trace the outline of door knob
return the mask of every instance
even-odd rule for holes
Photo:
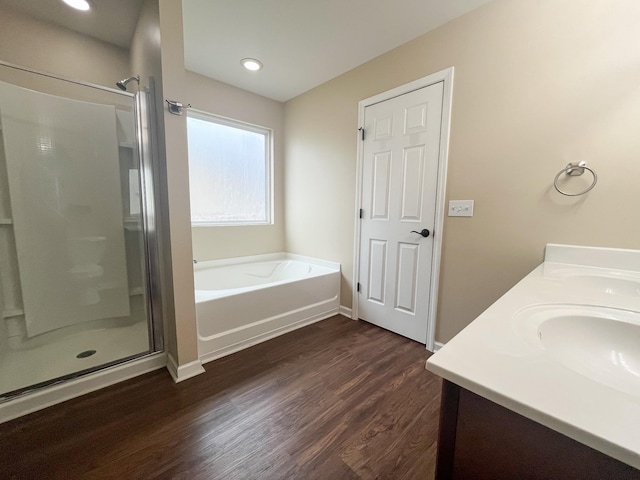
[[[425,228],[426,229],[422,229],[420,232],[416,231],[412,231],[409,233],[416,233],[421,235],[426,238],[427,237],[430,235],[430,231],[429,230]]]

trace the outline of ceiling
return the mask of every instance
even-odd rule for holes
[[[185,65],[187,69],[252,92],[280,101],[285,101],[311,89],[486,3],[491,0],[182,0],[185,49]],[[122,47],[129,48],[143,0],[89,0],[93,8],[88,13],[71,9],[60,0],[0,0],[0,8],[13,9]],[[245,57],[258,58],[265,66],[260,72],[248,72],[239,63]]]
[[[183,0],[183,16],[186,68],[190,70],[279,101],[285,101],[348,71],[449,21],[488,2],[488,0]],[[247,72],[239,63],[245,57],[258,58],[264,65],[263,71]]]
[[[87,12],[78,11],[69,7],[60,0],[0,0],[0,7],[16,10],[25,13],[41,20],[55,24],[124,48],[128,49],[135,29],[143,0],[89,0],[92,6],[91,10]]]

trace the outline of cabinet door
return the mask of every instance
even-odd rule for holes
[[[640,480],[640,471],[589,447],[445,380],[443,385],[441,419],[436,474],[436,480],[511,480],[515,479],[538,480]]]

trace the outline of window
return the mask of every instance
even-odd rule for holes
[[[200,113],[190,111],[187,121],[191,211],[192,225],[229,224],[262,224],[271,222],[271,130]]]

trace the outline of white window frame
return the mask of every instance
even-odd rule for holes
[[[233,226],[272,225],[274,222],[274,199],[273,170],[274,166],[273,157],[273,130],[266,127],[222,116],[191,108],[187,112],[187,116],[192,118],[240,129],[265,135],[265,171],[266,175],[265,182],[265,206],[266,220],[262,222],[248,221],[204,222],[191,222],[192,227]]]

